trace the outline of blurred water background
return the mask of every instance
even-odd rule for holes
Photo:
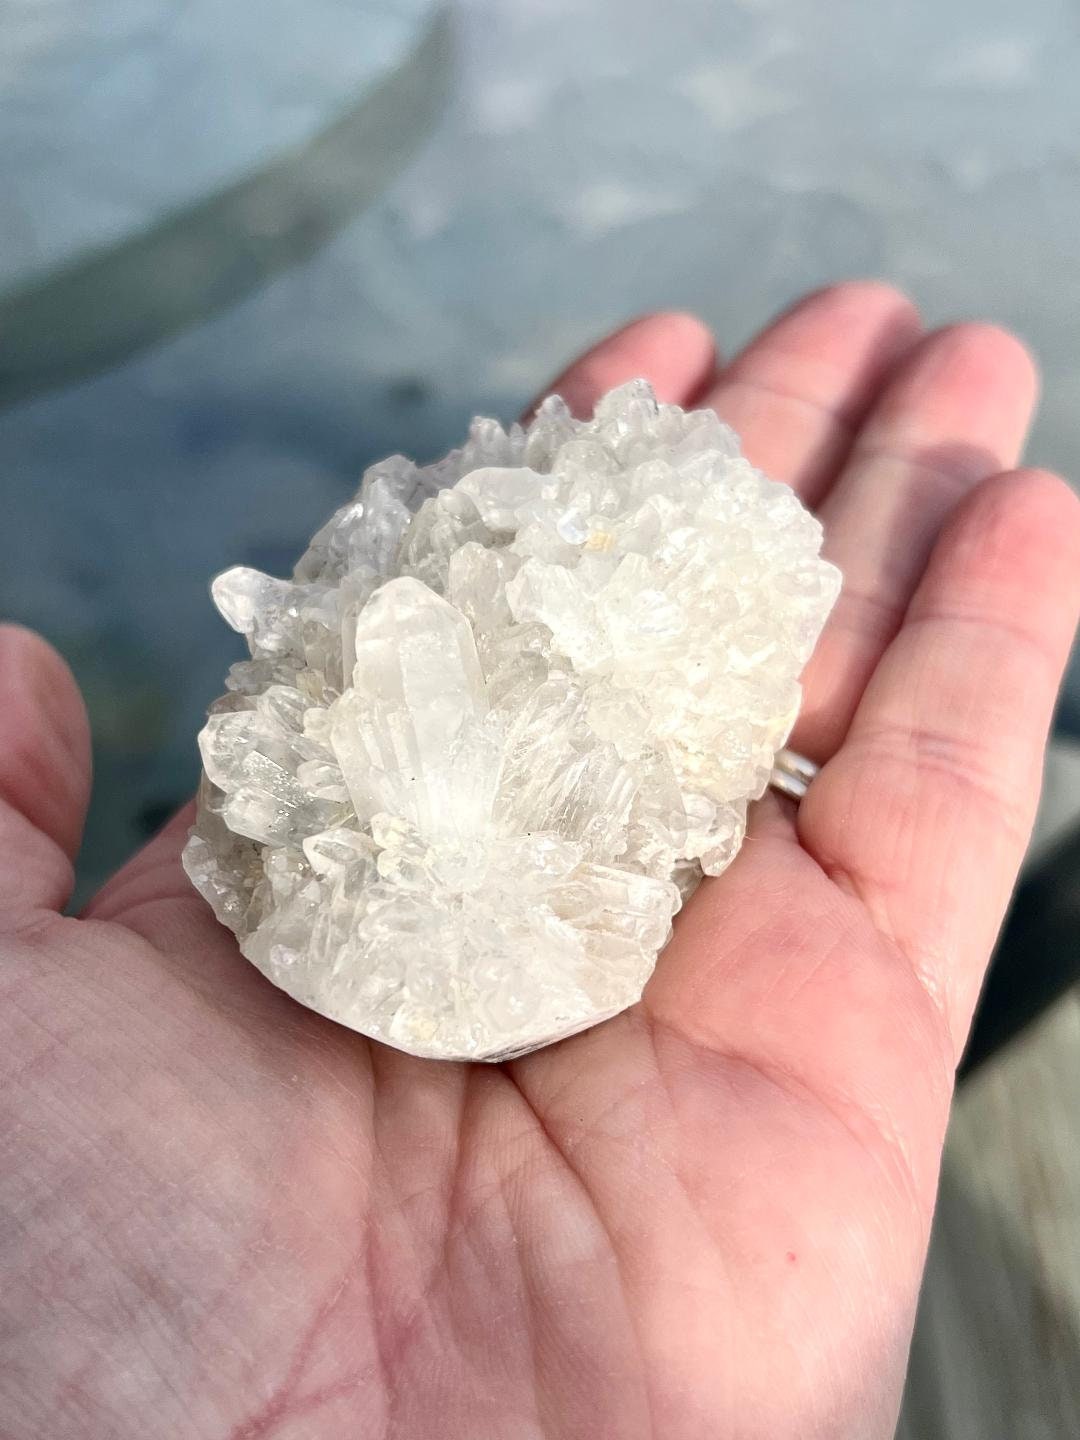
[[[906,4],[803,0],[461,0],[448,8],[416,0],[0,0],[0,612],[44,630],[73,664],[92,710],[97,780],[80,875],[85,893],[184,797],[196,774],[194,735],[235,647],[207,600],[209,575],[236,561],[285,572],[308,535],[354,487],[364,464],[397,448],[429,458],[458,440],[475,410],[510,417],[572,352],[633,313],[656,306],[692,307],[713,324],[727,351],[804,289],[850,274],[888,276],[909,288],[932,322],[974,314],[1012,325],[1036,348],[1045,370],[1045,398],[1030,458],[1080,476],[1080,150],[1080,8],[1070,0],[907,0]],[[1080,679],[1075,672],[1062,723],[1080,728]]]

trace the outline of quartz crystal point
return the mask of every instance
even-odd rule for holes
[[[680,904],[704,874],[719,875],[740,848],[749,801],[761,794],[800,705],[799,676],[839,590],[839,573],[820,558],[821,529],[788,488],[754,470],[717,416],[660,404],[640,380],[607,394],[589,421],[575,420],[559,398],[548,399],[526,429],[476,419],[465,447],[426,468],[394,456],[367,471],[358,495],[318,532],[289,581],[237,567],[216,579],[212,594],[225,619],[247,638],[252,658],[235,665],[199,739],[205,774],[184,864],[191,879],[258,969],[300,1002],[360,1032],[420,1056],[496,1060],[546,1044],[615,1014],[638,1000]]]

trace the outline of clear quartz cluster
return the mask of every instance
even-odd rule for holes
[[[193,882],[264,975],[304,1004],[369,1036],[421,1056],[497,1060],[551,1042],[621,1011],[639,998],[681,902],[704,874],[719,875],[741,846],[748,802],[761,793],[799,707],[799,676],[839,589],[839,573],[820,558],[821,529],[788,488],[767,479],[741,456],[736,436],[711,413],[659,404],[640,380],[608,393],[589,422],[574,419],[558,397],[547,399],[527,429],[478,418],[464,447],[426,468],[395,455],[366,472],[358,495],[320,530],[288,581],[236,567],[214,581],[213,598],[227,621],[247,638],[252,658],[235,665],[199,739],[205,774],[184,864]]]

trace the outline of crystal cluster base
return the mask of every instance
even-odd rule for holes
[[[332,516],[286,581],[237,567],[214,582],[213,597],[224,618],[247,638],[252,658],[235,665],[199,739],[205,774],[184,864],[191,879],[258,969],[297,1000],[353,1029],[419,1056],[496,1061],[558,1039],[624,1010],[639,998],[681,902],[705,874],[719,875],[740,849],[749,801],[761,793],[799,707],[799,675],[839,590],[839,573],[820,558],[821,529],[789,489],[756,472],[714,413],[658,404],[644,381],[606,395],[589,421],[575,420],[558,398],[547,399],[528,428],[475,420],[466,446],[427,468],[396,456],[369,469],[355,501]]]

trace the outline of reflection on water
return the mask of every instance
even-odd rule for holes
[[[336,231],[376,197],[431,130],[449,90],[451,47],[448,12],[440,10],[429,20],[413,53],[311,140],[233,184],[116,245],[103,249],[0,297],[0,407],[90,376],[205,320],[269,282],[279,272],[312,257]]]

